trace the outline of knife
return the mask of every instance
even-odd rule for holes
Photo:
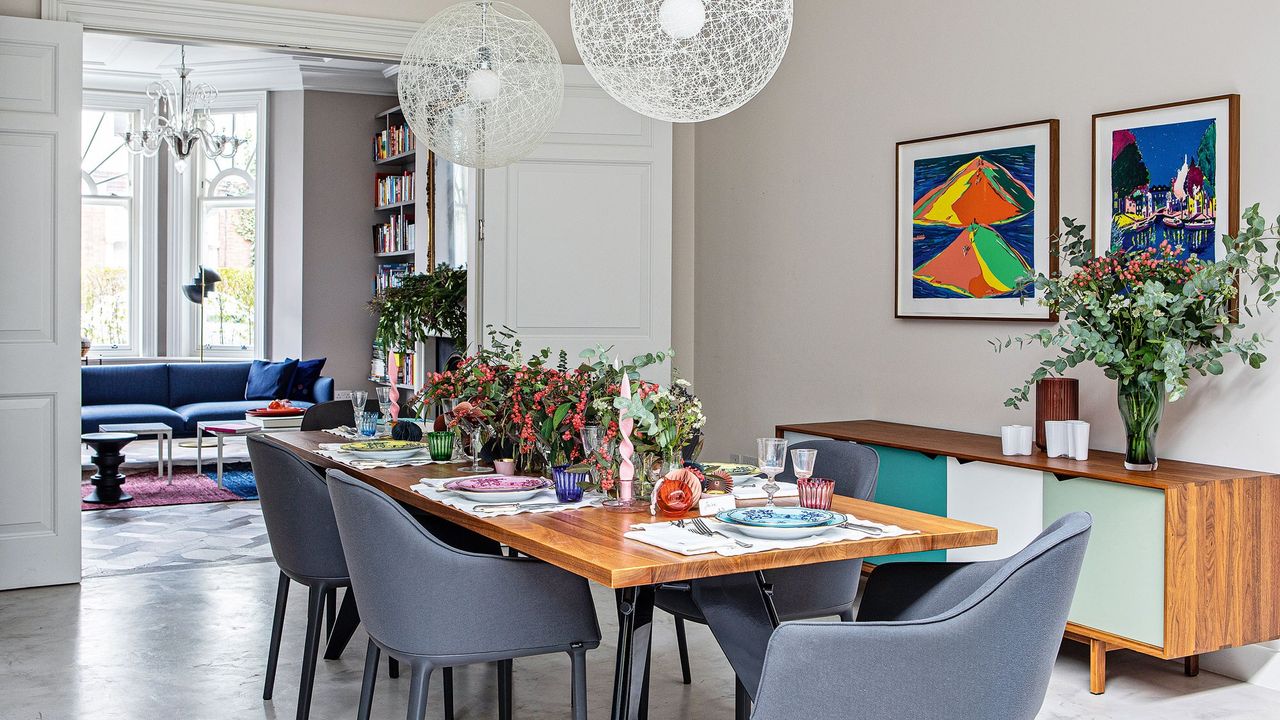
[[[539,503],[508,503],[480,504],[473,506],[473,510],[492,511],[502,509],[522,509],[546,507],[554,507],[561,506],[563,503],[555,502],[541,502]]]

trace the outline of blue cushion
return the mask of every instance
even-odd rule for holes
[[[82,404],[87,406],[129,403],[168,406],[170,402],[169,379],[169,366],[164,364],[88,366],[81,368],[82,386]]]
[[[209,363],[189,363],[173,364],[169,366],[169,407],[175,407],[196,402],[219,401],[239,401],[245,399],[245,388],[250,366],[250,362],[237,362],[231,363],[211,362]]]
[[[279,362],[270,362],[262,360],[254,360],[249,371],[243,397],[247,400],[266,400],[283,399],[288,396],[291,380],[299,361],[287,358]]]
[[[313,391],[314,386],[319,377],[327,358],[321,358],[310,360],[302,360],[298,362],[293,374],[287,397],[292,400],[300,400],[310,402],[315,402],[316,398]]]
[[[89,405],[81,407],[82,433],[98,432],[99,425],[122,423],[166,423],[178,433],[183,433],[186,427],[186,420],[174,410],[159,405],[136,403],[112,404]]]
[[[196,433],[196,427],[198,422],[238,420],[243,422],[246,411],[266,407],[268,401],[260,400],[241,400],[237,401],[205,402],[193,403],[177,407],[176,412],[185,422],[185,433],[192,434]],[[296,407],[303,408],[309,407],[311,403],[299,401],[293,403]]]
[[[313,386],[314,403],[328,402],[334,400],[334,381],[332,377],[321,376]]]

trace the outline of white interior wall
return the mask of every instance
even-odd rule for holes
[[[1168,0],[1158,4],[1081,0],[1071,3],[1030,3],[1019,0],[968,0],[962,3],[798,0],[791,48],[773,82],[744,109],[698,127],[696,151],[696,255],[698,387],[710,417],[708,454],[753,453],[753,438],[770,434],[775,423],[868,417],[995,434],[1001,424],[1031,421],[1032,410],[1006,410],[1001,402],[1044,355],[1033,351],[994,355],[986,340],[1034,329],[1026,323],[894,319],[894,146],[897,141],[1055,117],[1061,119],[1061,213],[1089,221],[1092,113],[1235,92],[1243,95],[1241,194],[1243,205],[1261,201],[1272,216],[1280,212],[1279,148],[1272,140],[1280,99],[1270,48],[1272,29],[1280,23],[1280,5],[1266,0],[1245,0],[1208,6],[1196,0]],[[1280,462],[1272,410],[1280,399],[1279,358],[1259,372],[1243,371],[1233,361],[1225,377],[1194,383],[1189,397],[1170,406],[1160,432],[1160,453],[1168,457],[1276,471]],[[1095,369],[1082,369],[1081,412],[1093,424],[1094,446],[1118,450],[1124,442],[1111,384]],[[1277,332],[1277,320],[1270,316],[1249,328]]]

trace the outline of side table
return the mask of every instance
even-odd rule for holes
[[[131,433],[108,432],[82,434],[82,441],[93,449],[95,454],[91,457],[91,461],[99,470],[90,479],[95,489],[82,500],[89,503],[115,504],[132,500],[132,496],[122,490],[124,478],[118,471],[125,458],[121,451],[128,443],[137,439],[137,435]]]
[[[119,424],[104,424],[99,426],[99,431],[105,433],[132,433],[140,437],[154,435],[157,440],[157,471],[159,476],[166,476],[165,465],[166,453],[168,460],[167,485],[173,485],[173,454],[172,445],[173,429],[165,423],[121,423]]]

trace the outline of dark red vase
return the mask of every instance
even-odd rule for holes
[[[1044,421],[1079,420],[1079,401],[1078,380],[1074,378],[1046,378],[1037,382],[1035,389],[1035,443],[1042,451],[1046,445]]]

